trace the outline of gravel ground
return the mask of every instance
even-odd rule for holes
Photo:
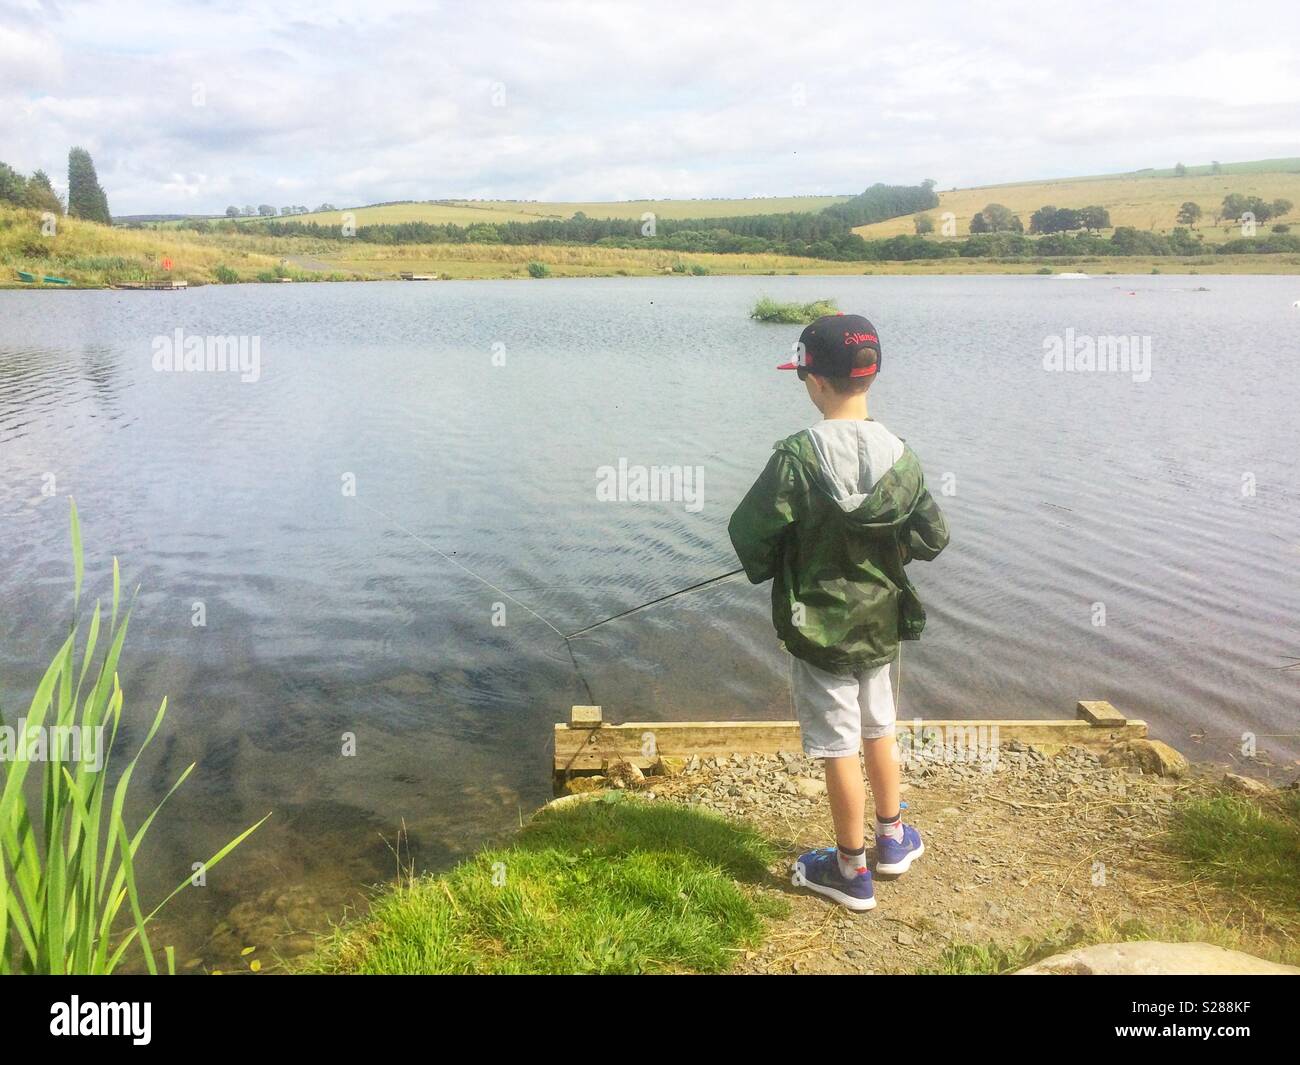
[[[738,959],[737,971],[752,973],[899,973],[936,966],[950,943],[1009,944],[1026,937],[1037,942],[1057,931],[1137,918],[1149,927],[1194,923],[1216,924],[1247,930],[1260,924],[1244,903],[1239,913],[1160,848],[1173,801],[1219,788],[1223,767],[1194,766],[1177,778],[1146,774],[1118,753],[1073,747],[1051,755],[1015,743],[1003,746],[996,761],[976,764],[941,750],[903,766],[904,818],[920,828],[927,851],[901,879],[876,878],[877,909],[856,915],[790,885],[789,862],[802,851],[834,842],[820,763],[795,752],[688,761],[674,773],[624,782],[655,799],[695,804],[754,824],[786,852],[762,891],[779,894],[789,902],[789,916],[776,921],[761,948]]]

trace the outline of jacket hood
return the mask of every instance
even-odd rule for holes
[[[925,482],[918,459],[907,445],[875,421],[838,420],[821,423],[776,443],[776,449],[789,453],[800,463],[813,487],[830,498],[849,522],[870,531],[891,532],[907,521],[921,499]]]

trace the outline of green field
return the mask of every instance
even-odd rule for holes
[[[1027,228],[1032,212],[1045,205],[1072,208],[1098,205],[1108,209],[1113,225],[1167,233],[1177,225],[1176,215],[1183,201],[1198,202],[1205,214],[1198,228],[1210,234],[1224,229],[1212,221],[1224,197],[1230,193],[1259,196],[1269,201],[1282,198],[1298,204],[1283,221],[1300,221],[1300,157],[1223,165],[1221,174],[1209,174],[1209,167],[1188,167],[1188,176],[1176,177],[1168,170],[997,185],[940,192],[940,207],[924,213],[932,216],[937,228],[945,211],[956,215],[957,237],[967,236],[971,217],[990,203],[999,203],[1017,213]],[[867,240],[914,232],[914,215],[909,215],[854,229]]]
[[[526,222],[568,219],[580,212],[591,218],[639,218],[647,211],[665,219],[726,217],[794,212],[815,212],[833,204],[845,202],[850,196],[810,196],[731,199],[653,200],[594,202],[472,201],[466,200],[385,204],[290,216],[292,221],[311,222],[330,227],[342,225],[345,215],[351,215],[355,225],[394,224],[409,222],[446,223],[469,225],[479,222]],[[240,223],[251,223],[265,219],[239,218]]]

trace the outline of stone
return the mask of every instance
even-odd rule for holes
[[[425,677],[420,674],[408,671],[388,678],[380,682],[380,687],[387,691],[397,695],[416,696],[428,695],[433,693],[435,689],[433,684]]]
[[[661,755],[655,765],[654,772],[658,775],[669,777],[678,777],[686,770],[686,759],[681,757]]]
[[[604,771],[610,785],[620,789],[638,787],[645,779],[644,774],[638,766],[626,761],[620,761],[616,763],[605,763]]]
[[[1244,776],[1232,773],[1225,773],[1222,783],[1230,790],[1247,795],[1259,795],[1266,794],[1272,790],[1266,783]]]
[[[1187,759],[1172,747],[1158,740],[1142,738],[1120,742],[1106,753],[1105,764],[1109,766],[1126,765],[1140,768],[1143,772],[1163,777],[1181,777],[1187,772],[1189,765]]]
[[[582,776],[575,776],[569,779],[565,786],[566,795],[582,794],[605,789],[608,785],[605,777],[601,775],[586,775]]]
[[[1018,975],[1300,975],[1300,967],[1274,963],[1244,953],[1201,942],[1177,943],[1151,941],[1091,945],[1053,956],[1017,971]]]
[[[800,795],[809,798],[817,797],[826,794],[826,786],[823,780],[807,777],[796,777],[795,785]]]

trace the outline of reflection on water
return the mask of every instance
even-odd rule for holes
[[[181,293],[0,293],[0,694],[7,709],[24,705],[67,617],[70,583],[64,495],[76,496],[83,521],[90,593],[106,594],[111,555],[140,589],[122,672],[134,740],[164,693],[175,706],[135,799],[141,808],[194,759],[200,766],[157,824],[148,863],[156,893],[269,809],[273,820],[178,904],[165,931],[183,961],[225,962],[241,948],[317,926],[397,868],[397,836],[420,868],[442,869],[549,797],[549,730],[584,693],[561,643],[546,625],[436,553],[441,550],[565,631],[733,567],[725,521],[777,438],[809,422],[814,413],[791,376],[773,372],[796,332],[746,318],[755,297],[834,298],[878,323],[887,355],[872,411],[918,450],[953,527],[953,547],[918,577],[932,619],[924,643],[908,646],[901,704],[906,717],[1070,716],[1077,698],[1106,698],[1182,747],[1224,757],[1248,730],[1276,762],[1298,756],[1297,675],[1276,668],[1298,653],[1300,525],[1295,417],[1300,385],[1293,278],[679,278],[576,281],[213,287]],[[585,675],[611,719],[788,717],[784,664],[767,619],[766,589],[726,583],[594,632],[574,644]],[[262,378],[152,372],[150,339],[180,328],[187,334],[259,336]],[[1078,334],[1151,337],[1151,378],[1044,371],[1044,341],[1072,327]],[[704,467],[704,506],[598,501],[597,469],[627,464]]]

